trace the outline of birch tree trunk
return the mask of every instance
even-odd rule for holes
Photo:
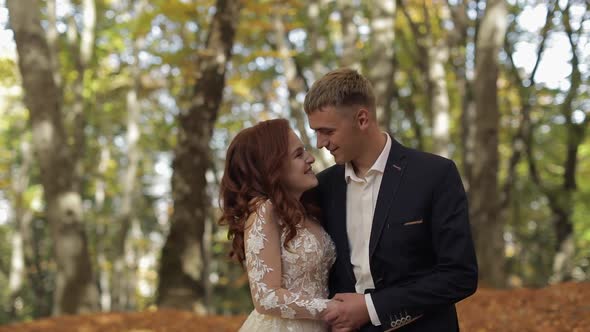
[[[429,48],[428,55],[428,76],[429,84],[432,88],[429,98],[430,105],[433,115],[433,129],[434,153],[449,158],[450,156],[449,150],[450,140],[450,105],[447,87],[447,79],[446,75],[445,64],[448,60],[448,48],[443,40],[439,40],[433,43],[432,48]]]
[[[132,224],[136,217],[135,211],[137,204],[138,191],[136,187],[140,153],[138,145],[140,137],[139,117],[141,110],[140,102],[138,97],[140,89],[140,64],[139,53],[144,47],[145,39],[143,35],[136,36],[132,33],[131,38],[133,62],[130,67],[132,85],[127,93],[127,118],[126,131],[127,159],[122,178],[122,192],[120,213],[118,217],[118,230],[115,236],[115,243],[113,255],[112,296],[113,310],[128,310],[133,309],[135,301],[135,292],[134,285],[131,285],[130,279],[135,279],[136,269],[126,263],[135,255],[132,242],[129,235]],[[138,1],[133,4],[131,10],[135,17],[141,17],[147,1]]]
[[[449,158],[450,154],[449,148],[450,142],[450,105],[449,96],[447,88],[447,75],[445,65],[448,61],[449,57],[449,48],[446,38],[435,32],[443,29],[440,22],[449,20],[450,12],[447,6],[441,6],[440,10],[434,9],[436,20],[435,29],[433,29],[431,15],[429,8],[424,1],[422,8],[424,15],[427,34],[424,37],[427,45],[425,55],[427,58],[425,61],[427,69],[427,93],[429,114],[432,118],[433,140],[433,152],[439,155]]]
[[[32,234],[31,230],[32,212],[25,204],[24,194],[29,185],[29,176],[31,169],[31,164],[32,154],[29,141],[22,141],[20,148],[21,163],[18,168],[14,173],[12,177],[12,200],[14,203],[13,209],[14,213],[14,232],[11,239],[12,245],[11,261],[8,281],[9,305],[9,314],[12,319],[16,319],[19,311],[16,301],[24,284],[26,275],[25,270],[33,267],[25,263],[32,260],[25,260],[25,252],[27,247],[29,252],[32,248]]]
[[[97,220],[96,235],[97,241],[96,243],[98,276],[98,280],[100,293],[100,307],[102,311],[107,312],[111,311],[112,305],[112,296],[110,278],[110,263],[107,254],[107,226],[105,221],[101,218]],[[97,168],[98,178],[95,185],[94,199],[96,212],[102,215],[106,194],[106,189],[107,185],[105,179],[110,159],[110,152],[106,137],[102,136],[98,139],[100,150],[100,156]]]
[[[204,278],[203,237],[205,220],[209,215],[210,198],[207,192],[207,182],[205,174],[210,167],[211,155],[209,144],[215,122],[218,114],[224,88],[226,70],[230,57],[239,15],[239,0],[218,0],[205,48],[198,58],[196,82],[190,108],[182,111],[178,119],[178,137],[173,164],[172,192],[174,203],[174,209],[171,219],[171,228],[162,252],[160,265],[157,304],[162,307],[173,307],[205,313],[206,309],[202,303],[204,292]]]
[[[475,102],[476,106],[474,133],[475,137],[473,173],[469,195],[470,201],[470,215],[473,226],[481,279],[487,286],[502,287],[505,283],[505,265],[503,232],[504,222],[500,219],[498,213],[499,203],[498,178],[499,158],[498,151],[499,113],[497,80],[499,69],[498,62],[499,52],[503,44],[507,27],[507,10],[504,0],[493,0],[488,2],[476,42]]]
[[[46,205],[46,215],[49,222],[57,267],[54,297],[53,314],[77,313],[97,310],[98,292],[94,281],[88,249],[88,243],[84,227],[81,195],[75,189],[74,165],[73,154],[67,140],[63,120],[59,90],[54,80],[52,61],[44,31],[40,24],[39,14],[40,10],[38,0],[9,0],[8,4],[10,21],[13,28],[19,58],[18,62],[25,94],[25,103],[30,113],[34,151],[41,169],[41,177]]]

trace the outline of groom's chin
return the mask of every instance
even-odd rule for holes
[[[334,160],[335,164],[342,165],[343,165],[347,162],[343,160],[338,158],[334,157]]]

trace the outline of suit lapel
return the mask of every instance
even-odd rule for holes
[[[372,225],[369,246],[369,258],[371,259],[374,253],[391,206],[393,202],[405,169],[406,163],[405,152],[403,146],[392,138],[392,144],[383,176],[380,187]]]
[[[338,257],[342,259],[341,261],[346,265],[346,269],[351,280],[355,283],[356,281],[351,263],[349,242],[347,233],[346,222],[346,207],[347,185],[344,176],[344,167],[339,167],[333,189],[335,194],[331,208],[334,213],[334,222],[335,224],[333,228],[334,240],[336,243],[336,248],[340,249],[338,252]]]

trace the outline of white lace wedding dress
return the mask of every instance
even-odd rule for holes
[[[245,232],[245,260],[252,297],[255,307],[239,331],[277,331],[318,332],[328,331],[328,327],[320,318],[320,314],[327,307],[328,285],[328,272],[336,258],[335,247],[330,237],[317,223],[308,221],[297,229],[297,234],[289,243],[286,250],[283,245],[286,235],[286,230],[281,230],[281,222],[274,216],[272,203],[268,200],[260,205],[255,214],[249,218]]]

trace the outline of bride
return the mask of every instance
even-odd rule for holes
[[[338,306],[340,302],[328,299],[328,273],[336,257],[334,244],[313,215],[313,207],[302,202],[301,197],[304,192],[316,186],[318,182],[311,168],[314,158],[304,147],[285,119],[278,119],[261,122],[238,133],[227,150],[225,170],[222,180],[220,193],[222,216],[219,223],[230,226],[228,235],[232,242],[231,256],[244,265],[247,271],[254,309],[239,331],[328,331],[329,327],[322,319],[322,314]]]

